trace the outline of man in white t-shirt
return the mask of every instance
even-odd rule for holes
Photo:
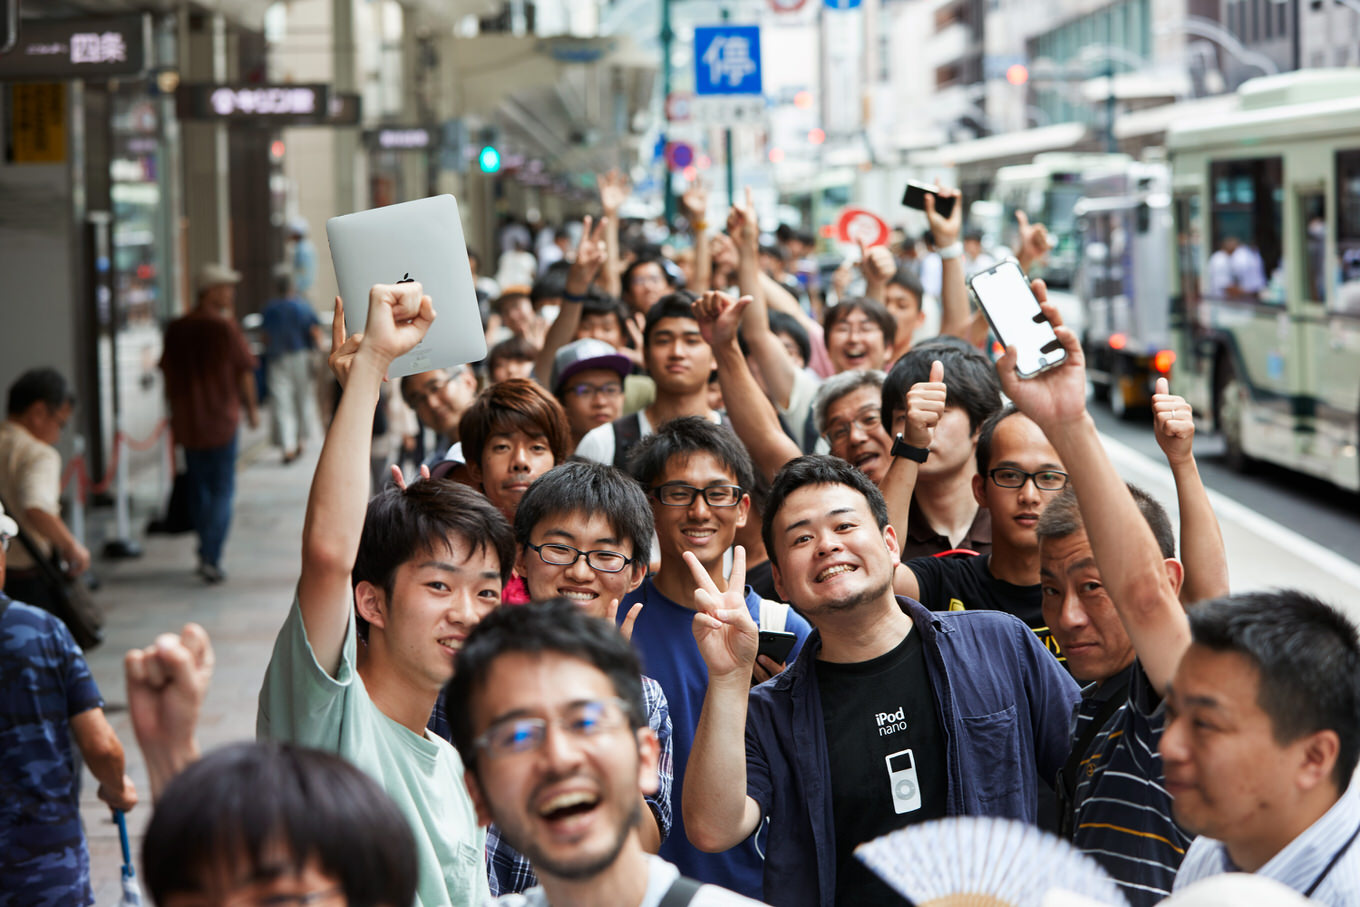
[[[522,907],[575,904],[607,904],[619,907],[657,907],[667,898],[696,907],[739,907],[758,903],[724,889],[682,878],[674,864],[645,852],[637,831],[644,818],[640,795],[657,791],[659,743],[645,716],[639,661],[627,642],[609,621],[589,616],[566,598],[496,611],[470,635],[447,693],[453,739],[467,767],[467,787],[483,823],[496,822],[502,836],[528,857],[541,885],[520,894],[503,896],[497,903]]]
[[[332,366],[345,387],[314,476],[303,535],[302,569],[294,602],[275,645],[259,697],[257,736],[336,752],[378,780],[411,824],[419,859],[418,907],[477,907],[489,895],[483,856],[485,837],[463,785],[463,765],[454,748],[425,729],[440,690],[453,674],[454,657],[475,624],[497,607],[514,557],[513,539],[507,522],[486,499],[462,485],[430,481],[386,489],[368,503],[368,450],[379,389],[392,360],[417,345],[435,316],[419,283],[372,287],[363,342],[332,356]],[[338,305],[333,349],[341,351],[346,333]]]

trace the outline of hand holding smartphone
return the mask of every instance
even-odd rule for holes
[[[941,197],[939,186],[908,180],[901,203],[905,206],[918,210],[925,211],[925,196],[929,194],[935,197],[935,209],[940,216],[947,219],[951,216],[956,200],[956,196],[947,196]]]
[[[1026,277],[1015,260],[1007,260],[975,275],[970,281],[970,286],[992,330],[1003,345],[1017,349],[1016,372],[1023,378],[1030,378],[1063,362],[1067,355],[1052,326],[1044,315]]]

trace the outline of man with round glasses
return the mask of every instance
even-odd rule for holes
[[[638,659],[617,631],[561,598],[514,608],[502,608],[485,619],[469,636],[459,658],[459,669],[446,692],[455,744],[466,765],[465,782],[483,824],[495,824],[505,839],[530,858],[540,886],[500,900],[516,907],[545,907],[550,904],[606,904],[633,907],[679,902],[698,907],[735,907],[756,903],[710,885],[699,885],[681,876],[674,865],[649,854],[638,832],[648,824],[638,795],[657,792],[660,743],[643,718],[645,707]]]
[[[1068,485],[1068,476],[1056,452],[1037,425],[1010,405],[986,420],[979,431],[976,452],[977,474],[973,479],[973,491],[978,504],[991,514],[992,550],[986,555],[954,557],[919,557],[906,562],[897,572],[894,585],[897,593],[917,600],[934,611],[997,609],[1019,617],[1036,632],[1049,650],[1062,660],[1059,648],[1043,618],[1038,539],[1035,531],[1042,509]],[[908,445],[929,449],[947,391],[936,381],[930,394],[909,394],[906,426],[902,436]]]
[[[691,556],[719,589],[728,588],[724,560],[748,514],[751,500],[744,490],[753,484],[752,466],[746,450],[730,430],[695,416],[668,421],[635,448],[630,463],[631,474],[648,492],[660,559],[659,569],[623,600],[619,610],[621,617],[641,603],[631,638],[649,672],[665,690],[673,726],[675,778],[672,802],[680,801],[686,764],[707,689],[708,672],[691,630],[697,609],[694,578],[685,556]],[[674,829],[659,851],[686,875],[757,898],[761,890],[762,861],[752,836],[722,853],[702,853],[689,842],[676,809]],[[784,606],[765,602],[747,586],[743,598],[753,619],[764,628],[792,632],[798,638],[786,661],[791,663],[811,628],[804,619]],[[755,666],[753,680],[762,682],[783,668],[765,656]]]
[[[640,583],[646,571],[652,528],[647,502],[638,484],[616,468],[574,460],[548,471],[531,485],[516,510],[514,529],[519,555],[515,571],[524,579],[531,601],[567,599],[589,616],[613,620],[619,602]],[[672,726],[665,695],[656,679],[641,677],[645,720],[659,744],[657,791],[640,796],[647,808],[637,829],[643,850],[654,854],[670,832],[672,821]],[[494,824],[488,830],[487,863],[491,894],[500,895],[523,891],[538,883],[528,859],[506,841]],[[437,732],[449,737],[447,720]],[[437,711],[444,716],[446,704],[442,699]],[[625,621],[624,636],[631,632],[632,623]]]

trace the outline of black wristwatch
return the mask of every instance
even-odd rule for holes
[[[927,460],[930,449],[911,445],[905,442],[901,433],[896,434],[890,453],[894,457],[900,457],[912,460],[920,464]]]

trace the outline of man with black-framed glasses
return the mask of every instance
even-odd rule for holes
[[[516,510],[514,529],[519,555],[515,570],[524,580],[531,600],[567,599],[591,616],[613,620],[620,601],[640,583],[646,571],[652,528],[646,500],[638,484],[619,469],[585,461],[571,461],[548,471],[529,487]],[[658,790],[642,796],[646,807],[637,835],[645,852],[655,853],[672,828],[672,726],[665,694],[655,679],[642,676],[642,691],[646,722],[659,743]],[[508,843],[494,824],[488,830],[486,858],[492,896],[521,892],[538,884],[528,858]],[[451,737],[444,699],[440,700],[430,726],[440,736]],[[625,621],[623,635],[629,636],[633,622]]]
[[[1068,476],[1058,455],[1039,427],[1010,405],[988,419],[979,429],[976,453],[977,474],[973,479],[973,491],[978,504],[991,514],[992,550],[986,555],[951,557],[919,557],[906,562],[895,574],[895,591],[937,611],[990,609],[1008,612],[1024,621],[1060,661],[1065,661],[1043,617],[1038,538],[1035,531],[1042,508],[1068,485]],[[930,448],[944,403],[946,381],[917,384],[908,395],[904,443],[923,450]],[[904,460],[902,466],[913,467],[918,464]]]
[[[640,603],[631,638],[647,669],[666,693],[673,729],[675,777],[673,803],[681,798],[685,767],[707,689],[708,672],[691,630],[697,610],[693,574],[685,560],[692,558],[720,590],[728,588],[724,558],[748,517],[753,471],[747,451],[731,431],[697,416],[670,420],[636,446],[630,459],[630,472],[648,494],[660,561],[658,570],[623,600],[618,612],[624,618]],[[689,842],[677,809],[672,832],[659,851],[686,875],[759,898],[763,865],[752,836],[720,854],[702,853]],[[792,661],[811,627],[786,606],[764,601],[747,586],[743,598],[753,618],[762,628],[793,632],[797,640],[785,663]],[[754,667],[753,681],[765,681],[784,667],[763,656]]]

